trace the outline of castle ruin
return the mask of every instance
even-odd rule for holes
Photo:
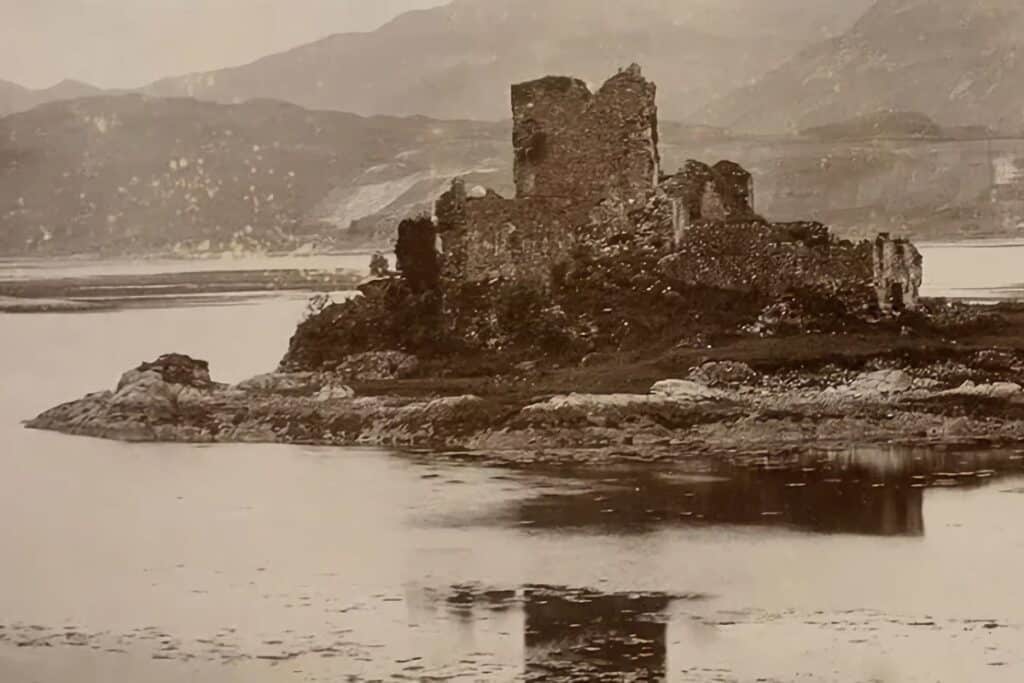
[[[515,198],[505,198],[492,191],[469,192],[461,178],[436,202],[435,213],[445,277],[459,282],[483,282],[500,278],[547,287],[567,268],[574,245],[599,233],[626,233],[638,229],[633,215],[646,207],[671,246],[661,265],[686,284],[779,296],[798,289],[824,290],[843,297],[870,296],[884,314],[917,308],[922,275],[920,253],[909,242],[882,235],[873,243],[853,243],[837,239],[820,223],[772,223],[757,215],[752,175],[736,163],[722,160],[712,166],[690,160],[674,175],[662,172],[658,143],[656,86],[644,78],[638,65],[620,71],[593,93],[581,79],[549,77],[512,86]]]

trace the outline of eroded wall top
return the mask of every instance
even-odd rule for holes
[[[655,187],[659,177],[658,128],[655,85],[644,78],[639,66],[634,65],[612,77],[595,94],[579,79],[550,77],[516,85],[512,89],[515,159],[515,182],[518,198],[540,197],[572,199],[580,202],[597,201],[613,196],[625,199],[638,199]]]

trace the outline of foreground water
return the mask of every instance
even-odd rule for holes
[[[171,272],[253,271],[258,270],[276,271],[293,270],[307,271],[342,270],[362,271],[367,269],[372,252],[361,252],[309,255],[275,256],[258,255],[226,256],[217,258],[171,259],[163,258],[141,259],[101,259],[85,257],[50,258],[0,258],[0,281],[38,280],[56,278],[76,278],[153,275]]]
[[[172,349],[210,359],[216,379],[231,381],[265,370],[277,361],[306,302],[299,295],[242,301],[235,305],[79,314],[0,315],[4,352],[0,359],[0,636],[0,682],[41,682],[437,680],[622,680],[1019,681],[1024,674],[1024,592],[1019,590],[1024,556],[1024,466],[1020,452],[816,452],[810,443],[806,457],[682,471],[512,472],[421,454],[276,446],[207,446],[119,444],[23,430],[18,422],[51,405],[109,385],[125,367]]]

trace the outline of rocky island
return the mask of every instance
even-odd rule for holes
[[[277,371],[231,386],[215,383],[205,362],[171,353],[126,373],[115,388],[51,409],[28,423],[29,427],[122,440],[381,445],[478,453],[503,461],[679,458],[692,453],[756,451],[883,441],[918,443],[1012,442],[1024,439],[1024,307],[982,307],[920,298],[923,261],[912,243],[883,234],[871,241],[847,242],[816,221],[775,223],[757,213],[752,176],[735,162],[689,162],[676,173],[663,172],[659,153],[656,89],[635,65],[617,73],[595,92],[575,78],[549,77],[512,87],[516,196],[512,199],[456,179],[429,216],[412,217],[398,226],[398,274],[364,283],[358,297],[328,307],[300,324]]]

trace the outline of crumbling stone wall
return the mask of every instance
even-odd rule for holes
[[[825,225],[813,223],[776,224],[755,221],[726,223],[702,222],[688,228],[673,254],[662,261],[662,266],[670,276],[688,284],[732,291],[749,292],[777,299],[795,292],[812,292],[834,296],[852,306],[868,305],[873,301],[871,244],[867,243],[856,244],[831,238]]]
[[[441,195],[435,204],[435,214],[434,219],[441,248],[441,265],[442,277],[451,281],[461,281],[465,279],[466,249],[469,238],[470,227],[466,220],[466,207],[468,199],[464,179],[457,178],[452,181],[450,189]]]
[[[634,65],[609,79],[595,94],[577,78],[549,77],[513,86],[516,199],[505,199],[489,190],[484,197],[469,197],[463,181],[457,179],[434,208],[444,256],[444,271],[448,278],[463,281],[478,281],[499,278],[518,279],[544,288],[566,261],[572,245],[593,207],[610,196],[624,202],[636,202],[649,195],[656,186],[659,170],[655,85],[643,78],[640,68]]]
[[[436,246],[436,225],[427,217],[403,220],[399,225],[397,242],[395,248],[397,267],[413,291],[420,292],[436,289],[439,284],[440,266]]]
[[[674,238],[678,244],[686,229],[701,221],[735,221],[755,219],[753,182],[751,174],[734,162],[723,160],[712,167],[695,160],[688,160],[682,169],[674,175],[664,176],[660,179],[659,188],[670,198],[673,208],[672,226]]]
[[[916,308],[921,280],[921,255],[908,242],[882,237],[874,244],[837,241],[823,224],[808,222],[771,224],[756,213],[752,175],[733,161],[720,161],[712,166],[691,159],[678,173],[660,176],[655,88],[635,65],[610,78],[596,93],[576,78],[550,77],[513,86],[516,199],[506,199],[490,191],[469,197],[463,181],[457,179],[435,205],[435,219],[442,246],[442,265],[445,279],[458,283],[487,282],[501,277],[547,289],[570,266],[575,247],[602,241],[643,240],[646,249],[664,250],[661,267],[675,282],[779,298],[797,290],[831,295],[855,307],[875,304],[885,313]]]
[[[874,242],[872,259],[873,267],[873,281],[880,309],[885,313],[891,313],[917,309],[919,305],[919,290],[923,280],[923,259],[921,254],[912,244],[905,240],[891,238],[889,234],[882,232]]]
[[[503,278],[527,282],[542,288],[550,283],[556,271],[567,263],[576,227],[586,214],[585,207],[568,199],[539,197],[509,201],[492,194],[480,199],[469,199],[466,206],[466,221],[473,226],[472,238],[466,241],[463,275],[468,281],[480,281]]]
[[[607,197],[639,198],[656,186],[659,174],[658,128],[655,85],[643,78],[640,67],[635,64],[610,78],[595,94],[579,79],[551,77],[512,86],[515,162],[514,176],[518,198],[548,197],[595,203]]]

